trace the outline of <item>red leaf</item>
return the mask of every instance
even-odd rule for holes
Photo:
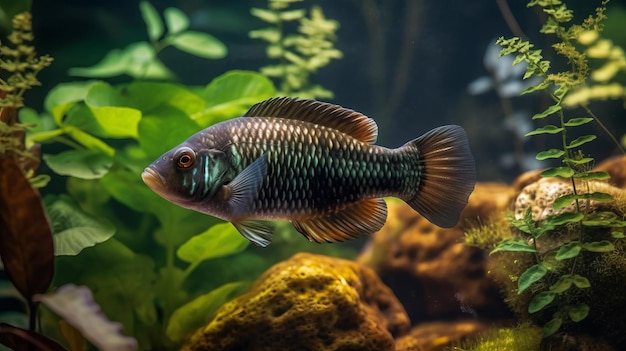
[[[52,351],[66,351],[66,349],[53,340],[42,335],[9,325],[4,323],[0,323],[0,343],[14,350],[29,350]]]
[[[0,160],[0,255],[6,272],[18,291],[29,301],[34,294],[43,293],[48,289],[52,279],[54,267],[54,252],[52,232],[39,195],[30,185],[11,154],[5,154]]]

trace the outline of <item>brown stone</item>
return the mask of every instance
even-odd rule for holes
[[[604,161],[598,164],[594,169],[594,171],[606,171],[611,176],[610,183],[615,186],[621,188],[626,188],[626,156],[615,156]]]
[[[384,285],[372,270],[354,262],[312,254],[301,253],[273,266],[261,276],[249,291],[221,307],[206,326],[195,332],[186,342],[181,350],[257,351],[296,350],[300,351],[345,350],[381,351],[394,350],[394,337],[405,334],[409,329],[409,320],[402,306],[388,287]]]
[[[464,244],[464,226],[484,220],[495,213],[502,214],[509,204],[514,192],[509,186],[495,184],[478,184],[458,225],[454,228],[442,229],[432,224],[402,202],[390,201],[388,222],[383,229],[374,235],[358,261],[375,269],[386,284],[390,286],[407,311],[413,324],[440,319],[466,318],[472,316],[483,318],[508,316],[509,312],[501,298],[497,287],[487,276],[486,253],[482,250]]]

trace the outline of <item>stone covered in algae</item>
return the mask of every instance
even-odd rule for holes
[[[181,350],[260,351],[291,350],[307,351],[328,350],[348,350],[377,351],[394,350],[394,337],[407,333],[410,326],[407,314],[389,288],[385,286],[371,269],[350,261],[318,255],[301,253],[273,266],[261,276],[249,291],[221,307],[206,326],[196,331],[186,342]]]

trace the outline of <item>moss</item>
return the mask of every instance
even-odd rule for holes
[[[455,346],[452,350],[474,351],[498,351],[502,350],[515,351],[532,351],[539,350],[542,332],[539,327],[528,324],[524,324],[511,328],[497,328],[486,333],[480,334],[475,339],[466,340],[459,345]]]

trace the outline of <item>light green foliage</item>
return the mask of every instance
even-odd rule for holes
[[[459,346],[453,348],[453,350],[466,351],[499,351],[503,350],[520,351],[535,351],[540,349],[541,333],[540,329],[529,324],[525,324],[514,327],[508,328],[497,328],[485,333],[482,333],[475,337],[467,339],[461,342]]]
[[[268,0],[268,9],[253,8],[251,12],[254,16],[270,24],[270,27],[254,30],[249,33],[250,37],[264,40],[268,45],[266,51],[268,58],[279,62],[261,68],[261,73],[278,81],[279,95],[296,95],[303,98],[332,98],[332,92],[319,85],[311,84],[311,77],[319,69],[328,65],[331,60],[341,58],[343,54],[334,47],[335,33],[339,26],[338,22],[325,18],[321,7],[313,6],[310,10],[310,17],[306,17],[306,11],[302,9],[289,9],[291,5],[302,0]],[[299,23],[297,34],[288,34],[288,27],[293,26],[295,22]]]
[[[570,69],[552,74],[551,63],[543,58],[541,50],[533,49],[534,45],[519,38],[498,39],[497,43],[502,46],[501,55],[517,54],[514,64],[524,62],[528,64],[525,79],[534,76],[543,78],[542,82],[525,90],[522,94],[543,90],[549,94],[554,103],[545,110],[532,116],[534,120],[556,120],[555,124],[546,124],[526,134],[526,136],[553,134],[560,136],[562,148],[542,151],[537,154],[537,160],[556,159],[562,160],[563,166],[549,168],[540,174],[544,177],[555,177],[570,178],[574,193],[557,198],[552,205],[556,211],[575,203],[576,211],[550,215],[540,221],[533,220],[530,207],[521,219],[510,218],[511,225],[531,237],[526,240],[519,238],[503,240],[492,252],[504,251],[513,252],[532,252],[536,263],[529,267],[518,277],[518,294],[522,294],[535,283],[542,281],[548,290],[534,291],[528,307],[529,313],[535,313],[558,303],[552,319],[544,325],[543,337],[550,336],[559,330],[566,320],[578,322],[586,318],[589,312],[589,305],[576,299],[576,293],[568,295],[571,289],[586,289],[591,287],[589,280],[578,274],[577,260],[584,251],[599,253],[612,252],[615,248],[611,241],[594,239],[590,234],[590,228],[605,227],[626,228],[626,222],[620,220],[617,214],[581,212],[581,201],[614,202],[613,196],[600,192],[585,192],[585,181],[609,179],[607,172],[589,172],[594,159],[582,156],[581,147],[596,139],[596,135],[584,135],[571,140],[568,136],[568,131],[585,125],[598,118],[587,108],[588,117],[566,118],[564,108],[570,92],[585,84],[590,71],[585,53],[579,52],[574,42],[583,33],[600,30],[607,1],[603,1],[595,15],[588,18],[580,25],[565,26],[573,18],[573,14],[561,0],[532,0],[528,6],[539,6],[547,16],[547,21],[541,29],[542,33],[556,35],[558,43],[551,45],[555,51],[567,59]],[[558,229],[564,226],[571,232],[569,241],[558,244],[552,251],[539,253],[538,244],[550,239]],[[566,269],[551,266],[552,258],[567,263]]]
[[[176,77],[174,73],[165,66],[158,58],[158,54],[168,46],[172,46],[180,50],[199,57],[210,59],[219,59],[225,57],[227,53],[227,48],[221,41],[209,34],[195,31],[189,30],[189,19],[182,11],[176,8],[167,8],[163,14],[165,24],[155,9],[148,1],[141,1],[140,6],[141,13],[146,24],[149,42],[139,42],[130,44],[124,49],[115,49],[111,51],[98,63],[91,67],[79,68],[73,68],[69,70],[69,75],[93,78],[104,78],[117,76],[125,74],[138,79],[153,79],[170,80]]]

